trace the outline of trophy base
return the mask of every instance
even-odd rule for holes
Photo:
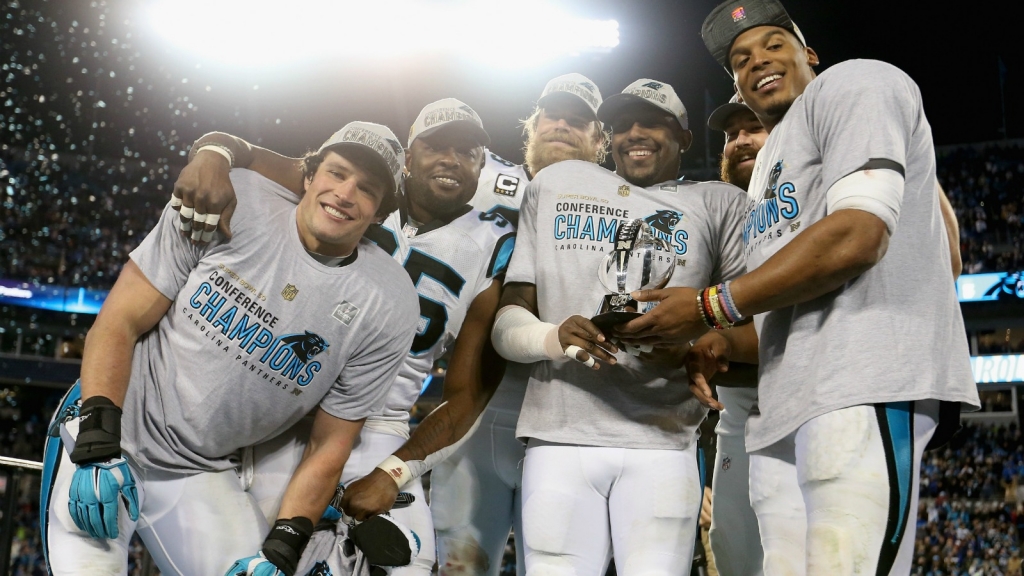
[[[603,331],[607,332],[611,327],[628,322],[643,315],[643,313],[627,311],[609,311],[597,315],[591,318],[592,322]]]

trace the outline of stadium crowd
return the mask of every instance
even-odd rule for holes
[[[1024,266],[1024,168],[1024,150],[1017,144],[1007,146],[959,147],[940,154],[937,167],[938,177],[956,212],[960,226],[961,248],[965,273],[1016,271]]]
[[[0,277],[36,283],[107,289],[113,284],[128,253],[141,241],[140,231],[150,230],[181,166],[162,158],[149,163],[143,160],[97,159],[71,153],[51,153],[45,141],[37,138],[23,148],[0,144],[0,182],[3,186],[0,208]],[[940,156],[938,174],[959,219],[964,273],[1015,271],[1024,267],[1024,151],[1019,145],[986,147],[982,149],[964,146]]]

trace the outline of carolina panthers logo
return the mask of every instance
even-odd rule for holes
[[[643,220],[653,228],[666,234],[671,234],[673,230],[682,218],[682,213],[670,210],[660,210]]]
[[[403,149],[401,145],[397,140],[390,138],[386,138],[385,140],[393,150],[396,156],[402,153]]]
[[[589,91],[592,92],[596,91],[596,87],[592,84],[588,82],[581,82],[580,85]]]
[[[498,163],[508,167],[513,167],[517,166],[513,163],[497,155],[492,152],[490,155],[493,160]]]
[[[655,81],[652,81],[647,83],[643,84],[644,87],[650,88],[654,90],[660,90],[663,86],[663,84]]]
[[[332,572],[329,566],[326,561],[321,561],[316,563],[310,571],[307,576],[332,576]]]
[[[306,363],[313,358],[328,348],[329,344],[320,336],[305,330],[305,334],[296,334],[286,335],[281,338],[281,342],[287,347],[289,347],[294,355],[302,362]]]
[[[997,299],[1024,299],[1024,272],[1009,274],[1005,277],[996,283],[985,292],[985,296],[991,296],[995,295]]]
[[[782,161],[780,160],[775,164],[770,173],[764,192],[763,198],[768,199],[777,197],[777,188],[782,169]]]

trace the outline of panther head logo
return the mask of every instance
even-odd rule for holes
[[[292,351],[299,360],[306,363],[320,353],[327,349],[329,345],[322,337],[306,330],[304,334],[293,334],[282,337],[281,342]]]
[[[764,198],[767,199],[776,197],[777,193],[778,181],[781,175],[783,164],[781,160],[775,164],[770,173],[764,192]]]
[[[679,222],[682,216],[680,212],[669,210],[658,210],[656,213],[643,220],[653,228],[666,234],[671,234],[672,231]]]
[[[326,561],[319,561],[314,565],[310,571],[307,576],[334,576],[329,566]]]
[[[389,145],[396,156],[402,153],[403,149],[401,145],[397,140],[390,138],[385,138],[385,140]],[[410,128],[410,135],[412,132],[412,128]]]

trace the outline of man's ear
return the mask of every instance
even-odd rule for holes
[[[809,47],[805,47],[805,51],[809,65],[813,67],[819,65],[819,59],[817,53],[813,49]]]
[[[737,97],[738,104],[739,103],[743,103],[743,98],[739,91],[738,86],[735,82],[732,86],[734,90],[734,92]]]
[[[680,146],[680,153],[686,152],[692,144],[693,135],[691,130],[683,130],[680,134],[679,142]]]
[[[413,155],[412,151],[411,146],[405,150],[405,164],[404,171],[407,176],[409,173]]]

